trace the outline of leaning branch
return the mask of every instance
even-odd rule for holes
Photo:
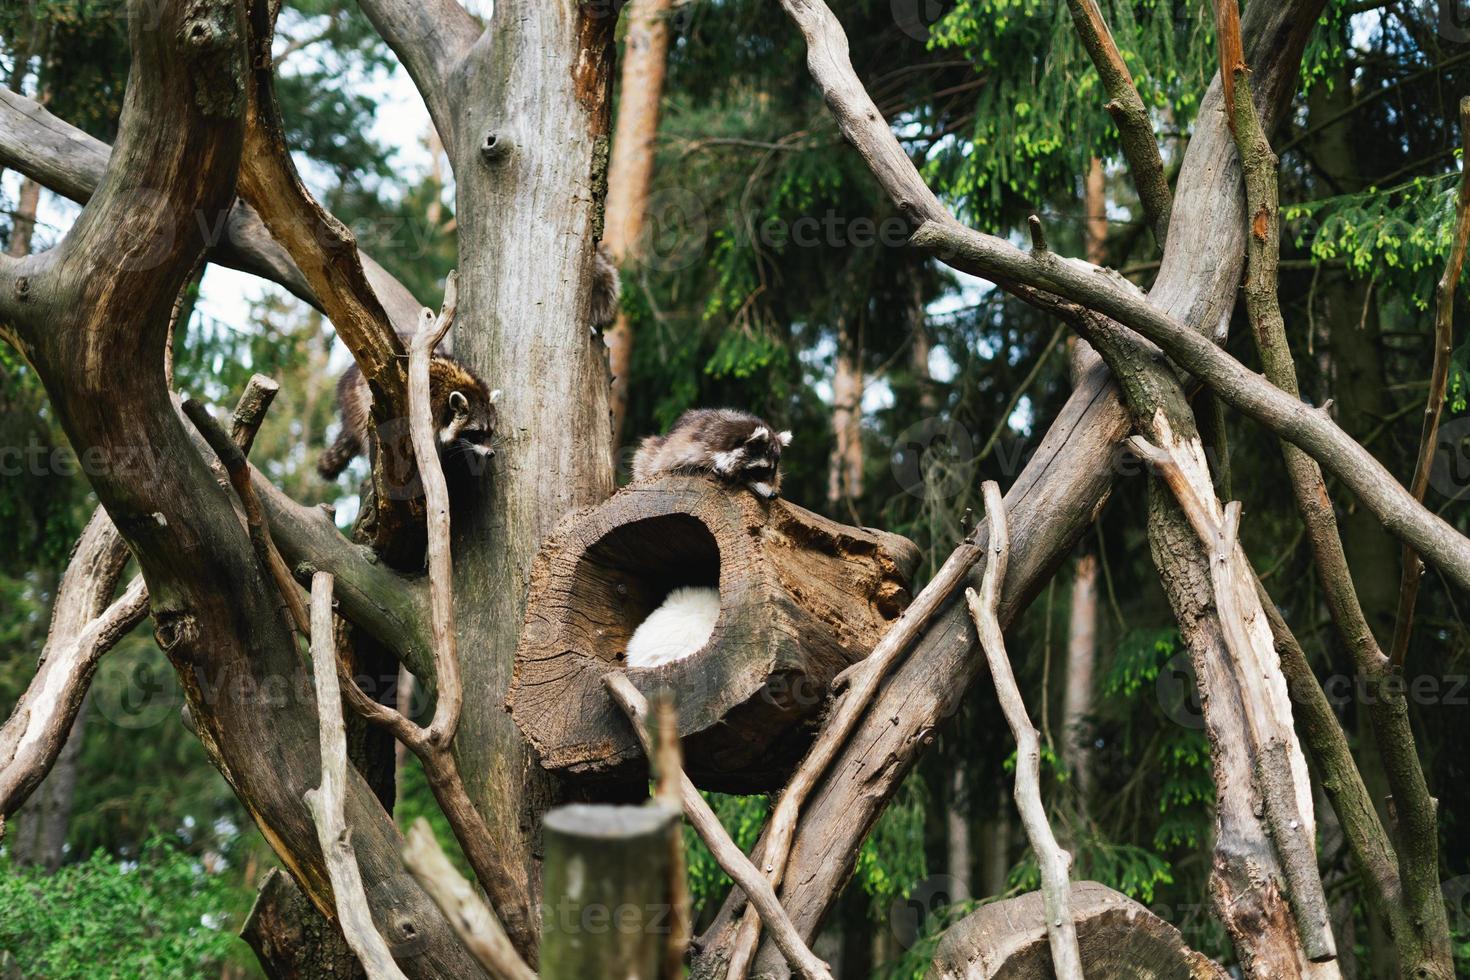
[[[283,245],[319,300],[344,344],[350,349],[370,387],[378,419],[406,417],[407,399],[404,348],[366,274],[352,232],[319,204],[306,188],[292,162],[274,92],[271,58],[261,55],[251,66],[245,140],[239,175],[240,196],[257,211],[275,239]],[[274,27],[268,4],[256,3],[250,9],[252,47],[257,51],[269,51]]]
[[[848,688],[782,792],[756,860],[773,889],[781,885],[802,805],[857,727],[882,682],[962,584],[985,552],[972,531],[948,558],[928,584],[886,632],[870,654],[839,677],[838,686],[846,682]],[[744,980],[759,945],[761,917],[753,905],[746,910],[731,955],[727,975],[732,980]]]
[[[1110,31],[1095,0],[1068,0],[1068,6],[1077,33],[1098,72],[1110,100],[1106,106],[1118,128],[1124,156],[1128,162],[1133,182],[1156,242],[1161,249],[1166,241],[1172,206],[1172,195],[1169,188],[1159,147],[1149,115]]]
[[[1257,689],[1261,686],[1243,668],[1260,660],[1253,651],[1247,608],[1239,599],[1253,600],[1257,593],[1254,582],[1243,581],[1249,564],[1242,560],[1238,542],[1240,502],[1227,504],[1222,521],[1214,517],[1212,502],[1202,498],[1171,451],[1154,446],[1142,437],[1133,437],[1129,445],[1158,469],[1205,549],[1219,624],[1247,711],[1246,737],[1253,743],[1247,748],[1253,758],[1256,787],[1275,846],[1303,951],[1311,962],[1325,962],[1337,957],[1327,905],[1318,871],[1310,817],[1297,806],[1298,782],[1292,770],[1291,748],[1282,736],[1265,727],[1268,710]]]
[[[1038,733],[1032,725],[1009,662],[998,611],[1009,551],[1009,541],[999,484],[988,480],[982,488],[990,525],[989,545],[991,553],[983,575],[981,595],[967,587],[966,600],[993,677],[996,695],[1017,742],[1015,797],[1022,822],[1039,865],[1053,971],[1060,980],[1082,980],[1081,960],[1070,902],[1070,881],[1071,855],[1058,844],[1048,822],[1040,791],[1040,745]]]
[[[319,572],[313,579],[311,595],[311,641],[313,674],[320,729],[321,782],[304,796],[313,817],[330,880],[338,921],[347,942],[372,980],[407,980],[394,961],[385,940],[375,927],[345,817],[345,795],[347,758],[346,737],[337,678],[332,603],[332,575]]]
[[[717,817],[686,774],[681,771],[677,776],[678,795],[685,814],[726,873],[743,889],[792,967],[813,980],[831,980],[830,968],[810,951],[779,901],[771,884],[733,842]],[[646,753],[653,759],[658,753],[647,725],[649,707],[645,698],[622,671],[613,671],[603,676],[603,682],[630,720]]]
[[[440,909],[469,951],[494,980],[535,980],[536,976],[516,951],[500,922],[475,889],[452,864],[440,846],[426,820],[421,817],[415,820],[408,832],[402,856],[410,872]]]
[[[1438,431],[1443,408],[1453,347],[1453,313],[1455,292],[1460,279],[1470,234],[1470,96],[1461,99],[1459,110],[1464,162],[1457,203],[1455,230],[1444,272],[1437,286],[1433,361],[1419,449],[1410,489],[1416,499],[1423,501],[1437,449]],[[1402,671],[1412,630],[1414,611],[1423,566],[1413,546],[1405,545],[1403,549],[1401,579],[1390,659],[1395,671]]]

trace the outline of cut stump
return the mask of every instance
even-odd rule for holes
[[[1228,980],[1228,974],[1214,961],[1187,946],[1179,930],[1138,903],[1098,882],[1082,881],[1071,885],[1071,902],[1084,974],[1089,980]],[[984,906],[949,928],[941,938],[926,980],[1046,980],[1054,977],[1041,893],[1035,892]]]
[[[842,525],[783,500],[764,502],[748,491],[701,477],[675,476],[629,485],[601,505],[569,515],[545,542],[532,567],[526,618],[506,706],[547,769],[590,779],[645,779],[647,765],[631,726],[600,683],[606,671],[623,668],[630,635],[673,589],[685,586],[718,586],[721,612],[708,643],[689,657],[656,668],[626,671],[635,686],[648,695],[667,688],[675,698],[687,772],[704,789],[753,793],[780,787],[808,744],[835,674],[865,657],[909,601],[908,582],[920,556],[911,541],[886,532]]]

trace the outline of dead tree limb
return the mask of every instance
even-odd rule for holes
[[[1067,4],[1077,33],[1098,72],[1110,100],[1105,107],[1117,125],[1124,156],[1128,163],[1132,180],[1157,244],[1162,248],[1167,240],[1172,203],[1172,198],[1152,122],[1101,12],[1096,0],[1068,0]]]
[[[733,842],[715,814],[687,776],[681,772],[678,777],[679,798],[684,812],[725,872],[743,889],[791,966],[807,978],[832,980],[828,967],[812,953],[796,930],[770,883]],[[621,671],[604,674],[603,682],[633,724],[646,753],[653,757],[658,753],[647,726],[648,702]]]
[[[927,585],[883,635],[871,653],[834,680],[834,689],[845,689],[814,742],[783,790],[754,858],[773,889],[781,885],[802,805],[811,791],[824,774],[858,725],[881,684],[938,612],[947,604],[985,553],[972,534],[959,545]],[[744,980],[759,944],[761,917],[753,905],[746,910],[728,965],[729,980]]]
[[[71,732],[100,658],[147,615],[148,595],[141,578],[135,578],[122,597],[112,600],[130,553],[104,509],[98,507],[75,546],[56,595],[48,637],[40,657],[38,671],[0,733],[0,818],[14,814],[49,772]],[[275,393],[275,383],[258,374],[252,378],[234,411],[234,441],[246,454]]]
[[[1333,505],[1317,462],[1297,447],[1283,441],[1285,465],[1306,531],[1331,617],[1360,674],[1379,689],[1367,709],[1401,819],[1397,872],[1377,859],[1382,825],[1357,818],[1355,803],[1333,796],[1350,810],[1339,818],[1371,887],[1385,898],[1384,906],[1405,973],[1413,975],[1422,968],[1428,975],[1449,970],[1449,936],[1437,879],[1438,855],[1435,804],[1427,788],[1402,692],[1387,682],[1402,665],[1400,642],[1406,643],[1421,564],[1412,547],[1405,544],[1399,610],[1392,657],[1384,657],[1366,620],[1348,566]],[[1278,161],[1255,109],[1249,76],[1239,54],[1230,51],[1221,55],[1235,81],[1231,118],[1244,173],[1248,214],[1246,305],[1266,379],[1294,399],[1300,399],[1295,366],[1278,299],[1279,236]],[[1448,365],[1451,328],[1449,310],[1470,230],[1470,180],[1461,181],[1455,239],[1440,292],[1441,306],[1436,315],[1436,354],[1420,455],[1409,493],[1422,502],[1432,460]],[[1470,121],[1470,105],[1462,104],[1462,131]],[[1221,0],[1222,6],[1234,8],[1234,0]]]
[[[305,800],[312,813],[329,874],[338,921],[344,936],[372,980],[407,980],[394,961],[386,943],[374,924],[345,815],[345,790],[347,759],[346,737],[337,678],[332,604],[333,584],[329,573],[315,574],[311,594],[311,654],[320,728],[321,781],[318,787],[306,793]]]
[[[1014,794],[1028,838],[1038,861],[1053,971],[1060,980],[1082,980],[1081,960],[1070,902],[1071,855],[1058,844],[1047,819],[1040,791],[1040,742],[1011,669],[998,614],[1001,584],[1004,580],[1010,545],[1000,489],[994,481],[988,481],[982,486],[990,528],[989,543],[990,557],[985,568],[980,596],[971,588],[966,588],[966,601],[988,663],[998,699],[1018,745]]]
[[[1204,498],[1173,450],[1157,448],[1139,436],[1130,441],[1136,452],[1155,466],[1174,495],[1206,551],[1219,624],[1245,710],[1244,734],[1251,744],[1246,747],[1253,759],[1254,778],[1280,864],[1302,948],[1311,963],[1324,963],[1337,957],[1326,902],[1317,866],[1311,809],[1301,809],[1302,779],[1293,773],[1295,744],[1271,726],[1269,719],[1279,709],[1271,703],[1268,685],[1260,683],[1260,671],[1273,665],[1260,663],[1253,634],[1262,625],[1254,576],[1237,543],[1240,503],[1227,504],[1222,518],[1216,517],[1213,502]],[[1206,697],[1226,693],[1205,688]]]
[[[1467,244],[1470,239],[1470,168],[1463,168],[1458,195],[1454,233],[1445,269],[1437,285],[1433,360],[1419,448],[1409,490],[1418,500],[1423,501],[1438,447],[1437,442],[1453,351],[1453,324],[1454,298],[1463,267]],[[1423,566],[1415,549],[1405,544],[1402,554],[1401,580],[1390,657],[1394,671],[1402,671],[1412,630],[1414,611]],[[1470,160],[1470,96],[1460,101],[1459,114],[1464,159]]]
[[[299,589],[272,539],[270,529],[255,492],[251,474],[252,470],[244,453],[212,416],[207,407],[197,400],[189,399],[183,403],[182,410],[217,457],[241,506],[248,534],[257,560],[273,581],[281,600],[283,615],[305,639],[310,640],[311,627],[308,610]]]
[[[418,817],[410,828],[403,851],[404,861],[410,872],[435,902],[472,955],[494,980],[535,980],[536,975],[518,954],[500,922],[472,884],[464,879],[442,850],[426,820]]]
[[[650,756],[655,781],[654,798],[671,808],[681,811],[680,784],[684,774],[676,713],[671,695],[666,691],[656,696],[652,712],[654,746]],[[664,976],[673,980],[684,976],[684,962],[692,936],[692,912],[682,834],[675,834],[671,843],[669,895],[671,908],[669,940],[665,950]]]

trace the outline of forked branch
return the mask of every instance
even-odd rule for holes
[[[998,484],[989,480],[982,486],[990,528],[989,543],[990,555],[984,571],[980,596],[967,587],[966,601],[990,669],[998,700],[1018,744],[1014,795],[1026,834],[1038,861],[1053,971],[1059,980],[1083,980],[1076,928],[1070,905],[1072,856],[1058,844],[1048,822],[1040,791],[1040,744],[1038,734],[1030,720],[1010,665],[998,612],[1010,547],[1003,502]]]

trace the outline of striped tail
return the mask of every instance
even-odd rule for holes
[[[345,425],[334,443],[320,455],[317,466],[318,472],[325,479],[334,480],[362,450],[358,439]]]

